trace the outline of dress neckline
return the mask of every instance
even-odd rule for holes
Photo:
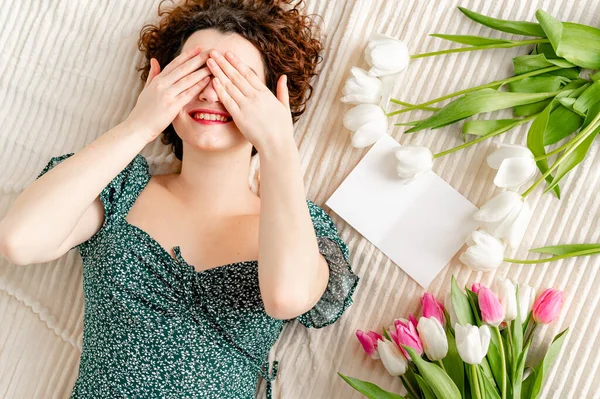
[[[145,174],[140,189],[136,191],[135,196],[132,201],[123,214],[121,219],[126,226],[138,233],[164,257],[168,258],[172,262],[184,266],[197,275],[209,272],[215,270],[219,270],[237,265],[252,264],[257,264],[258,260],[248,260],[229,263],[216,266],[201,270],[195,269],[197,268],[187,262],[182,255],[180,246],[176,245],[171,248],[175,254],[176,258],[175,258],[153,237],[145,230],[128,222],[126,218],[130,211],[142,192],[147,186],[152,176],[149,171],[147,162],[145,162],[146,167],[144,168]]]

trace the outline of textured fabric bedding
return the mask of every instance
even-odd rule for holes
[[[0,5],[0,218],[52,156],[77,151],[128,116],[142,87],[135,67],[142,56],[135,47],[142,24],[155,21],[159,1],[5,0]],[[542,8],[560,19],[600,26],[600,1],[594,0],[564,1],[404,0],[307,0],[307,12],[322,15],[326,40],[321,74],[315,82],[315,92],[294,132],[302,160],[307,196],[321,206],[368,150],[352,149],[349,132],[342,125],[342,116],[349,107],[339,101],[343,84],[352,65],[368,68],[362,57],[367,37],[373,30],[406,40],[412,54],[449,48],[451,44],[427,35],[431,33],[475,34],[511,38],[470,22],[456,9],[457,5],[500,18],[534,20],[535,9]],[[384,388],[401,392],[400,380],[387,375],[381,364],[366,357],[354,335],[356,328],[365,330],[391,324],[393,319],[417,311],[422,289],[399,268],[327,207],[349,248],[354,269],[361,278],[352,307],[336,324],[319,330],[307,329],[298,323],[290,323],[270,354],[281,362],[273,397],[288,398],[361,398],[335,373],[339,372],[377,383]],[[51,263],[15,266],[0,256],[0,398],[68,398],[77,375],[82,337],[83,305],[81,257],[74,250]],[[540,330],[534,343],[536,349],[547,346],[554,335],[569,325],[571,330],[541,395],[545,398],[599,398],[599,311],[600,256],[579,258],[538,265],[503,264],[496,272],[483,274],[470,271],[455,257],[433,282],[429,291],[444,298],[453,273],[463,285],[478,279],[489,286],[497,275],[544,289],[551,286],[566,290],[565,309],[554,323]],[[597,139],[587,159],[562,182],[562,200],[537,190],[529,197],[535,212],[521,246],[506,257],[526,259],[528,248],[565,243],[600,242],[600,159]],[[455,54],[415,60],[396,83],[394,97],[418,103],[460,89],[507,76],[512,72],[511,58],[528,50],[526,48]],[[491,142],[487,142],[441,159],[433,165],[435,172],[479,207],[499,191],[492,184],[494,173],[484,162]],[[436,152],[461,144],[460,127],[454,126],[404,136],[402,126],[390,129],[391,135],[402,143],[424,144]],[[178,171],[179,163],[157,139],[142,150],[154,174]],[[525,144],[525,127],[497,138],[502,141]],[[398,116],[399,122],[423,118],[419,112]],[[260,385],[257,397],[264,397],[265,382]],[[255,168],[249,181],[255,184]]]

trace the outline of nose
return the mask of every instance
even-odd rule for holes
[[[217,93],[214,88],[213,83],[214,75],[209,76],[210,80],[209,82],[204,89],[202,89],[198,96],[199,100],[203,101],[204,102],[220,102],[220,100]]]

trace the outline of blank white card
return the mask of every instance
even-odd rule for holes
[[[396,160],[394,153],[401,145],[389,135],[384,135],[372,147],[327,201],[326,204],[422,286],[426,289],[434,278],[461,248],[470,232],[478,228],[478,223],[471,217],[479,209],[431,170],[408,184],[402,184],[396,173]]]

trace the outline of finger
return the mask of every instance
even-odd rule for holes
[[[195,84],[182,92],[176,97],[176,102],[182,107],[190,101],[193,97],[197,95],[207,86],[211,79],[207,76],[199,81]]]
[[[263,90],[268,89],[263,83],[256,73],[247,65],[242,62],[241,59],[231,52],[227,51],[225,55],[229,61],[239,72],[255,89],[259,90]]]
[[[245,96],[249,96],[256,91],[256,90],[238,70],[224,57],[217,51],[214,51],[210,53],[211,58],[215,60],[220,68],[226,75],[229,79]]]
[[[145,88],[150,84],[155,75],[154,70],[155,69],[154,64],[154,58],[151,58],[150,61],[150,68],[144,87]]]
[[[190,58],[167,75],[162,79],[168,85],[172,85],[176,84],[179,80],[193,72],[205,64],[209,56],[207,52],[205,52],[196,55]]]
[[[191,87],[196,84],[200,81],[206,78],[211,74],[210,70],[206,67],[204,67],[183,77],[176,84],[172,86],[173,92],[177,95]]]
[[[196,46],[196,47],[192,49],[182,53],[176,57],[163,69],[162,74],[164,76],[168,75],[169,73],[180,65],[200,52],[201,50],[200,46]]]
[[[238,118],[240,112],[240,108],[238,104],[229,94],[222,84],[219,78],[215,77],[212,81],[213,82],[213,86],[218,95],[220,100],[234,119]]]
[[[278,82],[277,95],[278,100],[284,104],[288,110],[290,110],[289,97],[289,93],[287,85],[287,75],[282,75]]]
[[[218,78],[224,91],[236,102],[239,107],[247,98],[229,79],[220,68],[212,58],[207,59],[207,64],[216,78]]]

